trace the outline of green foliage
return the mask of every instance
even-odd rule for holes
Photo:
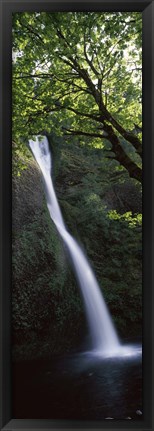
[[[123,221],[128,223],[129,227],[136,227],[137,225],[141,226],[142,224],[142,214],[136,214],[133,218],[132,216],[132,212],[127,212],[123,214],[122,215],[118,214],[116,210],[111,210],[113,211],[109,211],[109,218],[112,220],[118,220]]]
[[[84,136],[84,142],[96,147],[101,146],[105,151],[112,137],[107,134],[107,126],[112,124],[112,131],[118,139],[123,138],[119,143],[127,155],[134,161],[136,166],[141,166],[140,154],[138,156],[138,145],[140,153],[140,136],[135,125],[141,126],[142,117],[141,106],[141,32],[142,24],[141,13],[135,12],[102,13],[92,12],[75,12],[33,13],[23,12],[13,14],[13,51],[14,55],[13,68],[13,138],[21,154],[25,151],[21,137],[27,140],[33,135],[38,134],[43,130],[49,133],[53,131],[59,136],[66,135],[70,137],[78,135]],[[113,152],[116,159],[130,173],[129,168],[130,164],[123,164],[123,158],[118,156],[119,149],[114,148]],[[127,132],[133,133],[133,142],[130,136]],[[127,151],[125,147],[125,141],[127,141]],[[139,159],[135,159],[137,154]]]
[[[82,246],[93,268],[117,328],[122,337],[141,334],[142,264],[141,260],[142,240],[141,187],[129,179],[125,171],[115,171],[114,159],[109,161],[110,171],[107,163],[102,156],[102,149],[88,147],[79,141],[75,143],[67,142],[52,135],[50,142],[55,157],[53,165],[55,188],[67,228]],[[63,245],[49,216],[44,197],[41,209],[39,201],[39,210],[33,206],[33,195],[30,195],[30,189],[37,179],[32,170],[32,163],[28,161],[30,168],[27,175],[23,171],[20,178],[16,178],[18,194],[18,211],[17,220],[21,209],[28,212],[28,217],[20,218],[25,222],[18,220],[18,229],[13,230],[13,290],[12,294],[13,310],[14,344],[17,350],[16,356],[27,357],[50,354],[52,352],[66,351],[78,346],[86,331],[84,308],[74,273],[71,268],[67,251]],[[23,180],[27,200],[22,209],[22,203],[20,198],[19,189]],[[42,195],[42,186],[37,193]]]
[[[13,231],[12,264],[13,283],[12,298],[13,330],[13,335],[14,353],[16,358],[29,358],[33,356],[42,356],[58,350],[65,351],[77,344],[78,340],[78,332],[84,320],[83,311],[83,307],[77,287],[67,262],[68,258],[66,251],[63,247],[55,228],[50,219],[44,199],[43,207],[41,214],[36,214],[33,221],[21,227],[19,231]],[[78,315],[80,315],[80,321],[78,321]]]
[[[119,176],[120,181],[123,185],[123,200],[127,192],[128,195],[123,204],[120,195],[120,187],[118,196],[114,194],[115,180],[111,180],[114,169],[111,161],[111,170],[102,170],[102,160],[98,153],[94,155],[94,150],[91,150],[91,154],[87,152],[81,147],[76,154],[76,148],[74,145],[68,150],[63,150],[63,168],[56,180],[56,184],[62,179],[66,188],[59,195],[61,205],[65,220],[70,230],[82,245],[94,269],[103,292],[119,331],[123,335],[137,333],[141,324],[142,304],[141,289],[142,291],[142,263],[141,259],[142,251],[142,219],[141,208],[135,206],[137,200],[140,195],[140,189],[134,184],[130,189],[127,177],[124,172]],[[67,187],[65,180],[63,170],[65,171],[67,182]],[[115,183],[118,188],[118,176]],[[132,205],[131,210],[128,210],[128,206]],[[67,165],[71,168],[67,172]],[[66,201],[64,203],[64,193]],[[128,204],[130,194],[130,203]]]

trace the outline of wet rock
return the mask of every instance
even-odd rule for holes
[[[136,410],[136,414],[138,415],[142,415],[142,411],[140,410]]]

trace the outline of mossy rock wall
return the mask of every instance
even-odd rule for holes
[[[30,158],[27,169],[22,172],[20,177],[13,178],[13,274],[12,297],[13,323],[13,354],[15,359],[43,357],[52,353],[66,352],[79,347],[87,331],[84,309],[78,286],[70,264],[68,253],[59,236],[47,210],[43,184],[40,172],[35,162]],[[85,250],[97,277],[114,320],[121,335],[136,335],[141,329],[141,226],[136,221],[131,225],[131,220],[136,220],[134,216],[123,217],[122,214],[130,211],[134,214],[139,213],[141,209],[141,192],[138,187],[125,176],[121,183],[113,184],[107,176],[99,151],[83,148],[76,145],[69,145],[62,142],[58,149],[58,159],[55,163],[54,178],[56,191],[65,221],[68,228]],[[122,215],[117,218],[108,214],[113,209]]]

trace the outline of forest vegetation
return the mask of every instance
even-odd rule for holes
[[[28,140],[36,135],[45,133],[48,137],[53,157],[53,175],[56,192],[65,221],[69,230],[82,246],[93,268],[119,333],[122,338],[141,336],[142,314],[142,82],[142,25],[141,14],[136,12],[118,13],[75,12],[33,13],[26,12],[13,14],[12,116],[13,148],[13,291],[12,299],[13,309],[13,338],[15,357],[28,357],[75,349],[87,333],[83,304],[75,278],[65,249],[48,214],[40,172],[33,159],[28,147]]]

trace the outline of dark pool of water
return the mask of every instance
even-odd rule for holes
[[[13,418],[45,419],[82,420],[102,420],[109,417],[119,420],[130,418],[134,420],[139,420],[143,419],[143,415],[135,413],[138,411],[143,412],[142,407],[142,366],[141,355],[137,355],[111,358],[92,357],[89,355],[76,354],[64,356],[55,356],[50,359],[45,360],[29,361],[17,363],[13,365]]]

